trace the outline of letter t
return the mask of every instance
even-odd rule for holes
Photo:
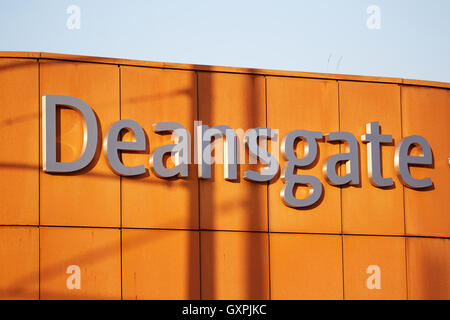
[[[363,143],[367,143],[367,152],[368,174],[371,184],[377,187],[388,187],[394,185],[392,178],[383,178],[381,171],[381,144],[388,144],[393,142],[392,135],[386,135],[380,134],[380,127],[378,122],[371,122],[366,124],[366,134],[362,135],[361,139]]]

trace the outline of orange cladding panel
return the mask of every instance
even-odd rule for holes
[[[121,99],[121,118],[135,120],[142,126],[148,137],[149,149],[146,153],[121,153],[125,165],[132,166],[144,164],[148,170],[149,176],[122,178],[122,184],[123,226],[129,227],[186,228],[198,228],[198,184],[196,166],[189,164],[189,177],[171,180],[159,178],[149,169],[149,160],[150,152],[163,145],[175,143],[171,140],[171,134],[160,135],[154,132],[152,125],[158,122],[174,121],[182,125],[192,134],[197,113],[196,90],[196,76],[194,72],[188,71],[167,70],[121,66],[121,82],[122,86]],[[169,158],[167,165],[173,168],[173,162]]]
[[[394,157],[395,145],[381,145],[381,159],[382,177],[393,179],[395,186],[391,188],[381,188],[373,186],[370,182],[368,176],[367,151],[367,144],[361,143],[361,135],[366,133],[366,124],[371,122],[378,121],[380,126],[380,133],[392,135],[395,144],[399,142],[401,137],[400,89],[398,85],[392,84],[353,82],[339,81],[340,110],[341,124],[340,130],[350,132],[356,136],[360,146],[360,172],[361,182],[359,186],[350,186],[342,189],[342,208],[343,232],[357,234],[392,234],[396,235],[404,233],[403,192],[403,184],[396,178],[394,166]]]
[[[201,233],[201,277],[202,299],[269,299],[269,276],[268,237],[267,233],[241,232],[205,231]]]
[[[341,236],[332,235],[277,234],[270,234],[270,262],[271,284],[271,299],[299,299],[303,300],[316,299],[343,299],[342,256],[342,241]]]
[[[37,227],[2,227],[0,229],[0,300],[8,299],[39,299],[39,231]]]
[[[450,196],[450,129],[449,125],[450,115],[450,91],[443,89],[408,86],[402,86],[403,136],[416,135],[421,135],[427,140],[431,147],[433,155],[433,168],[425,167],[410,166],[410,171],[413,177],[419,179],[430,177],[433,182],[433,187],[426,190],[414,190],[405,186],[405,214],[406,232],[410,235],[433,236],[450,237],[450,204],[448,200]],[[417,155],[417,147],[411,153]]]
[[[224,180],[223,164],[213,164],[211,179],[200,180],[200,222],[202,228],[226,230],[267,230],[267,185],[247,181],[243,179],[244,171],[251,168],[255,171],[256,164],[246,164],[239,165],[238,174],[238,180],[232,181]],[[259,76],[198,72],[199,90],[199,119],[206,125],[212,127],[218,125],[227,125],[239,132],[245,132],[248,128],[265,127],[265,87],[264,77]],[[222,152],[216,151],[218,160],[224,159],[219,156]],[[217,147],[222,145],[218,142]]]
[[[40,188],[40,204],[41,224],[48,225],[87,226],[120,226],[120,179],[109,168],[101,151],[101,141],[106,131],[115,121],[119,120],[119,71],[117,66],[77,62],[63,62],[42,60],[40,67],[40,92],[41,96],[48,94],[74,96],[86,102],[94,111],[98,117],[101,131],[98,143],[98,152],[92,163],[90,171],[79,174],[48,174],[41,171]],[[79,157],[82,148],[83,126],[81,117],[74,110],[62,108],[61,113],[60,133],[61,137],[61,161],[74,161]]]
[[[123,299],[200,299],[199,235],[198,231],[166,230],[123,230],[123,257]]]
[[[291,131],[298,129],[313,131],[321,131],[325,133],[339,130],[338,107],[338,90],[336,81],[287,78],[275,77],[267,77],[267,110],[268,128],[279,129],[279,140]],[[287,207],[282,201],[280,195],[283,183],[279,178],[269,185],[269,211],[270,231],[287,232],[340,233],[341,227],[340,196],[340,189],[327,183],[322,174],[322,166],[327,157],[339,153],[339,146],[318,140],[318,152],[316,160],[311,167],[298,169],[297,174],[311,175],[319,178],[323,186],[322,198],[313,207],[298,209]],[[296,192],[296,198],[306,198],[309,194],[309,189],[301,185]],[[303,143],[297,143],[297,154],[299,158],[303,157]],[[280,171],[286,163],[280,153]]]
[[[39,201],[38,197],[39,179],[39,102],[38,83],[38,64],[36,60],[14,59],[0,59],[0,149],[0,182],[0,224],[7,225],[30,225],[38,223]]]
[[[450,239],[432,238],[419,238],[409,237],[407,240],[407,259],[408,281],[408,298],[421,300],[425,299],[436,300],[438,299],[445,300],[450,300]]]
[[[344,258],[344,295],[345,299],[406,299],[406,270],[405,247],[405,239],[401,237],[367,236],[344,236],[343,248]]]
[[[43,227],[40,232],[40,293],[41,299],[121,299],[120,229],[84,228]]]
[[[449,216],[450,174],[450,97],[449,84],[415,80],[172,64],[40,53],[0,53],[0,210],[0,299],[350,299],[450,299],[450,220]],[[346,152],[344,144],[318,141],[318,155],[310,166],[295,169],[295,174],[312,176],[320,180],[324,193],[316,204],[300,209],[288,207],[281,199],[283,180],[279,177],[287,163],[281,155],[281,141],[290,132],[298,129],[326,133],[344,131],[354,134],[359,146],[360,185],[333,187],[324,177],[323,166],[330,156]],[[97,114],[99,134],[95,158],[87,168],[75,173],[55,174],[42,171],[43,154],[42,99],[43,95],[64,95],[84,100]],[[160,147],[175,143],[170,133],[156,134],[153,125],[159,122],[178,122],[190,133],[190,161],[188,178],[159,179],[150,168],[149,155]],[[120,151],[119,157],[126,166],[144,165],[147,171],[140,177],[120,177],[110,169],[102,147],[106,132],[119,119],[135,120],[143,129],[148,143],[145,151]],[[216,163],[212,165],[211,178],[199,178],[195,144],[199,141],[195,128],[199,124],[211,127],[223,125],[233,128],[238,138],[238,179],[231,181],[224,179],[224,139],[214,136],[212,143]],[[433,186],[424,190],[415,190],[403,185],[394,168],[394,152],[403,136],[420,135],[430,143],[434,163],[429,166],[409,166],[410,174],[417,179],[431,177]],[[269,182],[260,183],[244,180],[245,170],[259,170],[265,165],[260,161],[253,163],[244,141],[246,130],[266,126],[277,132],[277,137],[265,144],[265,139],[258,140],[259,147],[266,148],[279,162],[279,174]],[[79,157],[83,148],[83,122],[79,113],[65,106],[57,112],[57,158],[70,163]],[[373,187],[368,176],[367,147],[361,140],[369,122],[379,122],[382,134],[392,134],[395,143],[381,146],[381,176],[392,178],[396,186],[385,188]],[[300,159],[307,151],[304,141],[298,139],[293,151]],[[308,186],[297,185],[294,196],[299,199],[309,197]],[[133,141],[135,134],[125,129],[119,134],[122,141]],[[176,164],[168,154],[163,163],[169,169]],[[410,155],[421,155],[417,146],[410,149]],[[342,177],[347,169],[340,163],[337,169]]]

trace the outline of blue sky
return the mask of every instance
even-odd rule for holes
[[[169,0],[161,1],[139,0],[118,1],[108,0],[0,0],[0,51],[40,51],[156,61],[289,70],[398,77],[450,82],[450,0],[421,1],[417,0],[357,0],[237,1],[191,0],[187,1]],[[71,5],[77,5],[80,9],[80,29],[69,29],[66,24],[71,15],[66,9]],[[373,12],[367,13],[367,8],[375,4],[380,10],[379,29],[368,29],[367,20],[374,21]]]

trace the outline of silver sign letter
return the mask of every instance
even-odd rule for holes
[[[361,138],[362,142],[367,143],[367,156],[368,174],[371,184],[377,187],[388,187],[394,185],[392,178],[383,178],[381,171],[381,144],[392,143],[393,141],[392,135],[386,135],[380,134],[380,127],[378,122],[373,122],[366,124],[366,134],[362,135]]]
[[[404,185],[409,187],[418,189],[430,187],[434,184],[430,178],[418,179],[411,176],[409,169],[409,164],[424,165],[432,165],[433,161],[431,148],[427,141],[423,137],[416,135],[412,135],[402,139],[397,146],[395,152],[394,162],[397,175]],[[410,156],[409,153],[411,147],[417,145],[423,150],[423,156]]]
[[[173,132],[172,139],[177,144],[171,144],[160,146],[151,153],[149,162],[152,172],[157,176],[161,178],[184,177],[188,177],[188,165],[190,161],[190,136],[186,129],[180,124],[176,122],[160,122],[153,124],[153,128],[156,133],[162,134],[170,132]],[[174,157],[175,167],[169,169],[164,166],[164,157],[166,154],[170,154]]]
[[[223,158],[224,162],[224,178],[227,180],[237,180],[237,137],[235,131],[230,127],[226,125],[220,125],[209,128],[207,125],[196,125],[196,135],[197,139],[196,144],[198,167],[198,174],[199,178],[206,179],[211,178],[211,164],[214,162],[212,158],[212,149],[211,142],[212,138],[216,139],[222,137],[224,142],[223,144],[224,150]]]
[[[324,164],[322,170],[325,178],[330,184],[338,186],[347,184],[358,185],[359,183],[359,145],[354,135],[348,132],[332,132],[324,136],[327,142],[345,141],[346,153],[341,153],[330,157]],[[346,166],[346,176],[339,176],[336,172],[336,165],[341,162],[345,162]]]
[[[275,177],[278,171],[279,167],[278,161],[269,153],[258,145],[258,137],[266,137],[273,138],[275,135],[275,130],[268,128],[256,128],[248,130],[248,131],[244,139],[249,149],[249,153],[254,156],[261,159],[264,163],[269,165],[262,172],[258,172],[253,170],[246,170],[244,173],[244,179],[251,181],[260,182],[264,182],[269,181]]]
[[[282,171],[281,178],[285,184],[284,184],[280,194],[283,203],[289,207],[300,208],[308,207],[316,203],[320,198],[323,191],[323,187],[319,179],[313,176],[305,175],[296,175],[295,172],[296,167],[304,167],[312,164],[316,160],[318,146],[317,145],[316,139],[322,139],[322,133],[318,132],[302,130],[293,130],[283,138],[281,146],[281,151],[284,158],[288,161]],[[296,199],[294,192],[297,184],[304,185],[308,185],[310,188],[308,197],[304,199]],[[295,142],[298,138],[302,138],[304,141],[304,158],[298,159],[294,151]]]
[[[109,163],[112,170],[117,174],[124,176],[135,176],[143,174],[146,172],[145,166],[141,165],[130,167],[123,165],[119,155],[118,151],[145,151],[146,145],[146,139],[144,131],[140,125],[134,120],[123,119],[113,124],[106,134],[103,146],[105,155]],[[120,132],[124,129],[128,129],[132,131],[135,136],[135,142],[123,141],[119,141]]]
[[[96,117],[92,109],[83,101],[74,97],[58,95],[46,95],[42,97],[42,112],[43,170],[46,172],[52,172],[65,173],[78,171],[88,166],[94,157],[97,147],[98,130]],[[84,132],[83,145],[81,155],[76,161],[70,162],[61,162],[57,161],[56,130],[56,108],[61,106],[73,109],[82,115]]]

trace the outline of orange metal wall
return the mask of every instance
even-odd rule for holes
[[[315,299],[450,299],[450,131],[450,85],[399,79],[322,75],[243,69],[155,64],[134,61],[26,53],[1,53],[0,63],[0,299],[7,299]],[[297,210],[285,206],[280,199],[281,179],[265,185],[242,180],[243,172],[251,165],[241,165],[239,182],[224,181],[222,167],[216,164],[212,179],[199,181],[195,165],[190,165],[189,179],[165,181],[152,175],[138,178],[117,177],[108,167],[103,154],[95,159],[95,166],[87,173],[66,176],[41,172],[40,97],[47,94],[68,95],[82,99],[94,109],[100,121],[103,135],[113,122],[126,118],[136,120],[148,134],[149,150],[170,142],[170,136],[157,135],[152,130],[152,122],[178,121],[193,133],[193,120],[200,120],[209,125],[226,124],[234,128],[269,127],[280,130],[281,136],[294,129],[353,132],[360,143],[361,186],[340,188],[329,185],[323,178],[321,167],[327,156],[340,152],[340,145],[321,142],[318,162],[304,173],[321,178],[325,196],[318,206],[307,210]],[[417,191],[404,187],[396,177],[393,165],[394,146],[382,146],[383,176],[394,178],[395,188],[387,189],[374,188],[367,178],[366,147],[360,140],[366,123],[379,120],[383,133],[392,134],[396,145],[403,136],[417,134],[425,137],[433,149],[434,168],[412,168],[413,176],[433,178],[433,190]],[[61,113],[61,157],[63,161],[75,160],[81,151],[82,123],[75,112],[63,109]],[[81,290],[66,289],[66,267],[77,264],[81,269]],[[379,265],[381,272],[381,289],[367,289],[368,265]],[[148,164],[148,153],[126,155],[122,158],[127,165]],[[300,187],[296,193],[300,198],[306,191]]]

